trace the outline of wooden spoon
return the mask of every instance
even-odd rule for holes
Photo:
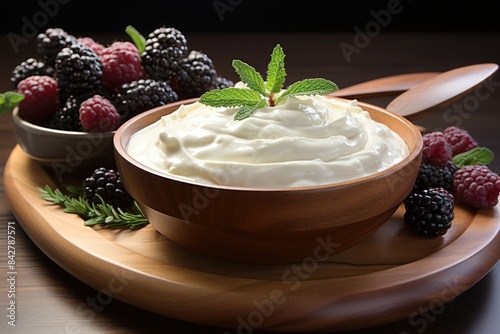
[[[415,73],[411,73],[394,75],[375,79],[343,88],[328,95],[350,99],[372,98],[377,97],[400,94],[415,86],[424,82],[438,75],[440,72],[419,72]]]
[[[494,75],[497,71],[499,67],[496,63],[485,63],[461,67],[444,72],[408,90],[395,98],[385,108],[412,121],[421,117],[425,116],[438,109],[443,109],[474,91],[479,86],[486,80]]]

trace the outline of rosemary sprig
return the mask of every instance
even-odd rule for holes
[[[126,227],[132,230],[136,230],[145,226],[149,223],[135,200],[133,205],[125,210],[113,206],[107,203],[100,197],[101,203],[90,203],[82,195],[75,195],[71,196],[63,194],[61,190],[57,189],[53,189],[47,185],[44,188],[36,187],[41,193],[40,197],[50,202],[64,207],[64,212],[78,214],[85,220],[84,223],[87,226],[102,225],[111,228],[117,228]]]

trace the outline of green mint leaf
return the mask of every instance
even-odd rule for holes
[[[307,95],[321,95],[328,94],[335,91],[339,89],[337,85],[331,81],[321,78],[315,78],[311,79],[306,79],[296,82],[291,85],[281,94],[276,99],[276,103],[288,96]]]
[[[10,91],[0,94],[0,115],[11,112],[24,98],[24,95],[16,92]]]
[[[285,81],[286,75],[284,64],[285,55],[279,43],[273,50],[271,57],[270,64],[269,62],[267,72],[266,85],[267,91],[274,94],[279,92],[282,88]]]
[[[283,88],[286,76],[284,64],[285,55],[281,46],[277,44],[271,54],[271,58],[267,70],[267,76],[264,82],[262,75],[251,66],[239,60],[233,60],[232,65],[242,80],[248,86],[245,88],[240,88],[232,87],[220,89],[213,89],[204,93],[198,101],[203,104],[214,107],[241,107],[234,117],[234,120],[241,120],[247,118],[258,109],[267,105],[274,107],[281,100],[289,96],[304,95],[326,95],[339,89],[336,84],[329,80],[321,78],[306,79],[295,83],[291,85],[285,90]]]
[[[240,109],[234,116],[234,120],[242,120],[248,117],[252,114],[258,109],[264,107],[266,104],[266,100],[263,98],[260,102],[254,105],[245,105],[242,107]]]
[[[257,92],[253,90],[245,88],[240,88],[228,87],[230,88],[217,89],[206,92],[200,97],[199,102],[213,107],[234,107],[247,105],[252,106],[258,104],[262,99],[261,95]]]
[[[13,104],[17,105],[18,104],[23,100],[25,96],[23,94],[11,91],[8,91],[4,93],[4,94],[7,100],[8,100]]]
[[[488,165],[492,161],[494,157],[494,153],[489,149],[485,147],[477,147],[465,152],[463,152],[458,154],[453,157],[453,162],[456,166],[460,168],[464,166],[471,165]]]
[[[250,89],[252,89],[263,95],[266,95],[266,90],[264,81],[260,73],[256,71],[253,67],[239,60],[233,60],[232,65],[233,67],[240,77],[242,81],[246,83]]]
[[[140,55],[144,51],[146,43],[146,40],[143,35],[138,32],[133,26],[129,25],[128,25],[125,30],[128,35],[130,36],[138,50]]]

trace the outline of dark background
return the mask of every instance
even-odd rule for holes
[[[159,26],[174,26],[185,33],[196,32],[283,32],[339,31],[352,32],[355,26],[363,30],[368,23],[374,20],[373,13],[381,13],[391,6],[398,8],[398,13],[390,16],[388,23],[383,26],[384,31],[403,32],[453,31],[460,32],[489,31],[498,31],[500,24],[500,13],[492,7],[494,2],[482,0],[460,2],[456,1],[405,0],[361,1],[321,1],[317,0],[295,1],[234,0],[134,1],[128,4],[124,2],[110,2],[91,0],[41,0],[21,1],[2,3],[1,33],[28,33],[30,28],[41,31],[49,27],[61,27],[73,34],[100,32],[123,32],[127,25],[132,25],[145,35]]]

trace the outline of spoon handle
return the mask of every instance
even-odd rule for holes
[[[411,73],[394,75],[375,79],[343,88],[328,95],[331,96],[352,99],[371,98],[392,95],[396,95],[406,91],[411,88],[420,84],[438,75],[440,72],[419,72],[415,73]]]

